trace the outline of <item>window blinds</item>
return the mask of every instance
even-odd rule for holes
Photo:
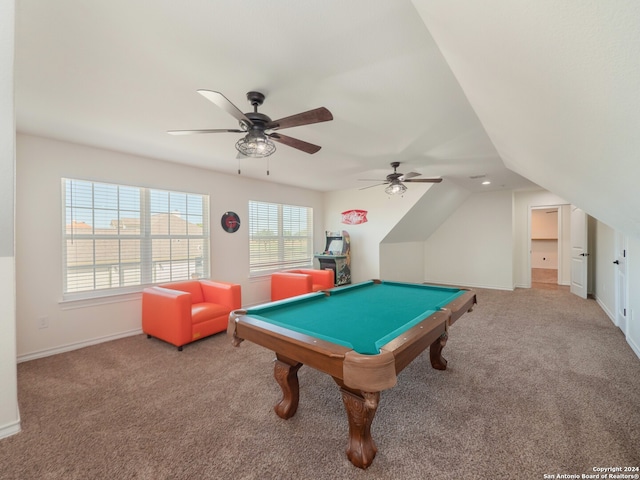
[[[129,290],[140,290],[132,287],[149,284],[209,276],[209,196],[79,180],[63,179],[63,203],[65,213],[63,223],[63,294],[85,298],[93,296],[92,292],[105,292],[118,293]]]
[[[273,271],[292,268],[307,268],[313,265],[313,208],[253,201],[249,201],[250,275],[263,275]]]

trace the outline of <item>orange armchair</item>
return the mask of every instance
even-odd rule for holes
[[[204,337],[226,330],[230,311],[241,308],[241,289],[240,285],[223,282],[200,280],[159,285],[144,289],[142,299],[142,329],[148,338],[154,337],[175,345],[181,351],[184,345]]]
[[[280,272],[276,272],[271,275],[271,300],[274,301],[295,296],[332,288],[334,287],[334,272],[331,270],[298,269],[294,270],[288,270]]]

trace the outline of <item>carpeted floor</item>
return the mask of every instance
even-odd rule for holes
[[[558,474],[593,474],[593,467],[640,466],[640,362],[617,329],[593,300],[582,300],[562,290],[519,289],[513,292],[478,290],[478,306],[453,325],[444,354],[450,364],[446,371],[432,370],[426,351],[400,374],[397,387],[383,392],[372,430],[379,452],[368,471],[357,469],[346,459],[347,421],[338,388],[330,377],[305,367],[300,370],[300,406],[295,417],[285,422],[271,410],[281,393],[272,375],[272,353],[248,342],[234,349],[224,333],[189,345],[181,352],[163,342],[140,335],[18,365],[19,403],[23,432],[0,441],[0,479],[43,479],[539,479]]]

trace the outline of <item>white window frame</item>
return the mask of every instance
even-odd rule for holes
[[[209,195],[173,191],[79,179],[62,178],[62,297],[63,301],[73,301],[139,292],[147,285],[198,278],[209,278],[210,254]],[[82,258],[88,262],[82,266],[70,264],[71,246],[81,240],[87,242],[86,254]],[[117,260],[106,263],[95,260],[100,257],[97,242],[110,242],[108,247],[117,252]],[[73,280],[71,270],[91,272],[84,276],[84,282]],[[99,279],[100,273],[108,270],[116,279],[106,283]],[[117,192],[114,198],[107,199],[95,193],[107,188],[110,192]],[[163,248],[163,260],[154,259],[153,245]],[[132,221],[135,225],[135,233],[131,233],[131,227],[127,232],[124,220]],[[167,225],[167,232],[158,232],[157,220]],[[83,201],[73,198],[72,191],[85,193]],[[123,199],[126,191],[135,206],[125,205]],[[139,243],[139,250],[126,249],[127,240],[131,244]],[[115,216],[107,227],[104,219],[106,214]],[[164,266],[168,270],[161,275],[157,274],[158,266]],[[166,198],[166,202],[154,202],[151,198]],[[125,271],[134,273],[125,279]],[[104,214],[102,222],[98,220],[100,213]],[[183,197],[185,202],[176,202]],[[84,221],[77,221],[76,216]],[[127,254],[131,257],[125,261]]]
[[[248,205],[249,231],[249,277],[255,277],[268,275],[276,271],[297,268],[313,268],[313,208],[308,207],[250,200]],[[273,251],[269,254],[265,251],[261,253],[255,248],[261,241],[267,249],[270,243]],[[296,252],[290,246],[295,243],[302,244],[305,248]]]

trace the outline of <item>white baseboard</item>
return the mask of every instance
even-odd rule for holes
[[[517,283],[515,287],[518,288],[531,288],[532,284],[530,280],[527,284],[527,282],[523,283]],[[563,281],[559,281],[558,280],[557,285],[562,286],[570,286],[570,282]]]
[[[477,284],[465,284],[464,287],[485,289],[497,290],[506,291],[514,291],[516,287],[514,286],[493,285]]]
[[[423,283],[437,285],[445,285],[458,286],[464,288],[475,288],[497,290],[509,291],[513,291],[517,286],[491,285],[482,284],[466,283],[453,283],[449,281],[441,281],[431,279],[427,280],[424,280]]]
[[[43,350],[22,355],[17,357],[17,363],[19,363],[50,356],[98,344],[143,333],[141,329],[132,330],[83,341]]]
[[[626,336],[626,340],[638,358],[640,359],[640,345],[636,344],[630,336]]]
[[[616,317],[598,297],[594,298],[603,311],[609,318],[615,326],[619,328],[619,327],[616,323]],[[625,339],[636,355],[640,360],[640,345],[634,342],[630,335],[625,335]]]
[[[0,429],[0,439],[6,438],[19,433],[21,430],[21,425],[19,417],[18,420],[2,426]]]
[[[607,306],[601,301],[599,297],[596,296],[595,299],[597,303],[601,308],[604,312],[616,326],[615,315],[611,312],[609,310]]]

